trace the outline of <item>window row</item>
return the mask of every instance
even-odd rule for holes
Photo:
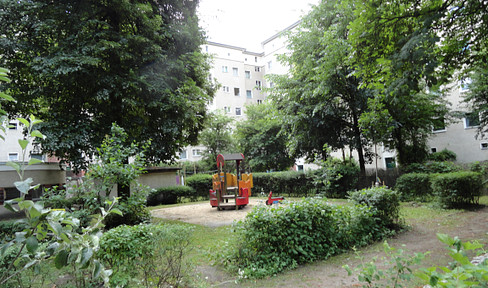
[[[239,77],[239,69],[235,67],[233,67],[232,70],[233,76]],[[245,78],[247,79],[251,79],[251,71],[245,70]],[[222,73],[228,73],[229,71],[228,66],[222,66]],[[255,72],[260,72],[261,70],[261,68],[257,66],[255,66]]]
[[[237,116],[241,116],[242,114],[241,108],[240,107],[236,107],[235,110],[235,115]],[[224,112],[228,114],[231,113],[231,107],[226,106],[225,105],[223,109],[224,111]]]
[[[253,96],[252,90],[246,90],[246,97],[252,100]],[[240,88],[234,87],[233,90],[234,96],[240,96]],[[223,92],[228,93],[230,92],[230,88],[227,86],[223,86],[222,89]]]
[[[472,112],[470,113],[466,113],[464,118],[463,119],[464,128],[466,129],[475,128],[479,126],[480,124],[480,118],[478,113],[474,113]],[[446,128],[445,119],[442,117],[437,119],[434,122],[433,129],[432,127],[433,132],[446,132]]]

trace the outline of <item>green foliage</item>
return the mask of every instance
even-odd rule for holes
[[[278,112],[271,103],[258,104],[246,106],[246,113],[247,119],[238,122],[235,133],[240,149],[245,156],[247,164],[251,167],[252,171],[260,172],[264,172],[272,170],[277,171],[282,171],[288,169],[294,164],[294,160],[286,146],[287,142],[287,138],[284,133],[280,132],[282,124],[277,115]]]
[[[233,137],[232,136],[232,132],[233,118],[225,114],[222,110],[219,110],[211,113],[205,121],[205,127],[199,135],[199,143],[207,148],[203,156],[205,162],[214,164],[218,154],[231,153],[235,146]]]
[[[314,195],[318,192],[314,183],[311,173],[298,172],[292,171],[285,172],[259,173],[253,173],[253,181],[254,187],[252,190],[253,195],[262,192],[267,195],[271,190],[276,195],[286,195],[294,197],[305,197]]]
[[[448,267],[443,266],[437,267],[432,267],[418,271],[415,275],[432,287],[488,287],[488,264],[485,258],[477,263],[473,263],[470,259],[468,255],[477,254],[475,255],[485,254],[486,252],[481,244],[477,242],[462,242],[458,237],[452,238],[445,234],[437,234],[437,238],[443,243],[446,244],[449,252],[449,256],[454,260]]]
[[[454,152],[447,149],[443,149],[443,150],[429,154],[429,160],[434,161],[440,162],[449,161],[455,161],[457,156]]]
[[[42,151],[61,156],[75,168],[85,168],[110,129],[112,123],[116,123],[128,133],[127,146],[133,141],[144,142],[152,139],[152,144],[147,151],[148,161],[158,162],[174,158],[176,152],[189,144],[196,144],[197,137],[206,116],[206,105],[212,98],[215,89],[209,78],[209,61],[199,48],[204,42],[203,31],[199,28],[196,12],[198,1],[159,0],[155,1],[135,0],[49,2],[37,0],[33,1],[3,1],[0,13],[0,30],[4,32],[0,46],[0,65],[10,69],[10,74],[17,80],[1,86],[3,91],[7,89],[19,101],[4,108],[13,115],[27,115],[32,114],[45,121],[40,129],[48,137],[42,141]]]
[[[406,173],[430,173],[428,174],[437,173],[445,173],[456,172],[462,170],[460,166],[450,161],[439,162],[435,161],[433,162],[427,162],[422,164],[418,163],[413,163],[402,167],[402,171]]]
[[[463,171],[461,172],[455,172],[435,175],[432,179],[432,190],[437,199],[438,203],[445,208],[453,208],[457,206],[476,203],[477,204],[481,195],[482,182],[482,178],[479,173],[468,171]]]
[[[381,224],[381,226],[392,227],[399,224],[400,216],[399,214],[400,206],[399,194],[395,191],[389,189],[385,187],[372,187],[374,188],[365,189],[358,191],[352,192],[349,196],[351,200],[358,204],[366,205],[371,208],[376,218],[377,217]]]
[[[342,161],[338,159],[329,158],[323,165],[321,169],[312,175],[316,175],[316,182],[324,186],[324,192],[326,197],[335,198],[345,198],[348,192],[356,189],[356,185],[358,181],[360,170],[359,166],[353,161]]]
[[[45,188],[44,189],[41,196],[41,200],[46,208],[63,209],[72,209],[73,203],[75,200],[75,198],[71,198],[67,195],[65,187],[53,186],[55,187]]]
[[[401,200],[404,201],[418,200],[423,201],[429,201],[433,196],[433,192],[431,186],[431,175],[426,173],[407,173],[409,174],[404,174],[398,178],[396,182],[395,189],[399,194]]]
[[[179,287],[184,286],[185,269],[184,262],[184,258],[189,249],[192,229],[188,226],[178,225],[158,225],[150,224],[148,225],[126,226],[120,226],[104,233],[100,240],[100,249],[97,254],[103,262],[112,268],[114,272],[110,278],[110,285],[114,287],[169,287],[167,286]]]
[[[488,70],[488,66],[485,61],[485,63],[481,63],[473,68],[473,73],[468,74],[472,82],[468,85],[469,91],[467,91],[464,102],[468,104],[471,109],[471,112],[475,113],[480,116],[480,122],[477,135],[483,137],[488,131],[488,118],[485,114],[488,109],[488,82],[487,78]]]
[[[196,200],[201,197],[208,199],[209,191],[212,187],[212,176],[207,174],[197,174],[190,176],[186,177],[185,181],[185,185],[190,187],[194,189],[194,193],[190,195],[191,199],[192,200]]]
[[[196,194],[194,188],[187,186],[176,185],[176,186],[161,187],[150,192],[147,199],[147,206],[155,206],[163,204],[174,204],[178,203],[178,199],[180,199],[183,197],[190,197],[192,200],[195,194]],[[208,189],[207,191],[207,197],[208,195]]]
[[[358,272],[358,280],[363,283],[365,283],[362,287],[376,288],[383,287],[401,288],[402,287],[413,287],[411,282],[415,278],[412,266],[420,263],[429,252],[421,253],[417,253],[413,255],[405,255],[403,249],[397,249],[391,246],[385,241],[383,245],[385,256],[381,257],[380,259],[376,256],[368,262],[364,262],[364,257],[357,252],[356,251],[357,257],[362,263],[353,269],[351,269],[347,264],[342,267],[347,270],[349,276],[351,276],[353,272]],[[379,268],[378,266],[383,267],[387,268]]]
[[[9,220],[5,221],[0,221],[0,243],[4,243],[13,240],[15,237],[15,233],[20,232],[27,228],[26,224],[21,221],[12,220]]]
[[[236,242],[231,242],[229,247],[224,247],[220,261],[229,268],[239,272],[239,276],[243,278],[259,278],[275,274],[284,270],[293,268],[300,264],[326,258],[357,246],[365,245],[383,237],[389,231],[375,220],[372,212],[367,206],[341,206],[329,205],[324,199],[306,199],[299,202],[294,202],[287,205],[274,207],[257,206],[241,221],[234,228]]]
[[[359,126],[359,116],[367,110],[367,100],[373,96],[371,90],[360,87],[362,80],[355,71],[355,66],[348,63],[349,55],[354,52],[347,40],[348,30],[348,25],[355,17],[352,5],[348,5],[334,1],[320,1],[291,33],[288,48],[292,53],[280,56],[283,65],[292,67],[287,75],[274,75],[268,78],[276,85],[270,90],[270,98],[273,104],[279,112],[282,124],[282,131],[288,138],[288,146],[293,155],[304,156],[312,160],[319,159],[325,159],[327,155],[323,148],[325,143],[333,150],[339,150],[348,147],[358,152],[360,169],[364,172],[365,162],[363,151],[371,139],[365,138]]]

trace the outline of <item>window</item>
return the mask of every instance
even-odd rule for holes
[[[201,156],[201,150],[199,149],[193,149],[192,151],[192,155],[195,157],[197,157]]]
[[[257,100],[257,104],[262,104],[262,100]]]
[[[252,91],[250,90],[246,90],[246,94],[247,98],[252,99]]]
[[[385,160],[385,165],[387,169],[392,169],[396,167],[396,165],[395,158],[391,157],[386,157]]]
[[[473,113],[466,113],[465,118],[465,128],[471,128],[476,127],[480,125],[479,115],[477,113]]]
[[[272,67],[272,61],[269,61],[268,64],[268,69],[271,69]]]
[[[223,86],[223,92],[229,93],[229,87],[227,86]]]
[[[19,156],[18,153],[9,153],[8,156],[8,161],[17,161],[19,160]]]
[[[261,81],[256,81],[256,88],[257,90],[261,90]]]
[[[269,85],[270,88],[273,88],[274,87],[274,83],[272,82],[270,82]]]
[[[472,81],[470,78],[466,78],[462,80],[461,80],[459,84],[460,88],[460,90],[461,92],[465,92],[469,90],[469,87]]]
[[[237,116],[241,115],[241,109],[242,108],[238,107],[234,110],[236,110],[236,115],[239,115]]]
[[[228,71],[228,67],[226,66],[222,66],[222,73],[227,73]]]
[[[230,107],[225,106],[224,108],[223,108],[225,113],[230,113]]]
[[[445,120],[443,117],[441,118],[434,119],[433,127],[432,129],[434,133],[443,132],[445,132],[446,131]]]
[[[257,62],[258,58],[256,56],[255,58],[255,62]]]
[[[206,52],[208,52],[208,48],[210,47],[206,46],[205,45]]]
[[[251,78],[251,74],[250,71],[245,71],[245,77],[246,79],[250,79]]]
[[[255,72],[260,72],[260,67],[255,66],[257,67],[255,67]]]
[[[240,96],[240,89],[238,88],[234,88],[234,95],[236,96]]]
[[[186,150],[182,150],[184,151],[180,152],[180,159],[187,159],[187,151]]]
[[[237,78],[238,74],[238,68],[233,68],[233,76],[236,76]]]
[[[13,122],[9,123],[9,130],[17,130],[17,124],[16,122]]]
[[[488,150],[488,142],[483,142],[479,144],[481,145],[480,146],[481,150]]]
[[[437,148],[435,147],[431,147],[431,153],[436,153],[437,152]]]

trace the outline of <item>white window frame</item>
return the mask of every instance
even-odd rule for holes
[[[230,107],[226,106],[223,107],[225,113],[230,113],[231,109]]]
[[[236,87],[234,87],[234,96],[240,96],[240,88]]]
[[[222,73],[228,73],[228,66],[222,66]]]
[[[481,142],[480,145],[480,149],[483,150],[488,150],[488,142]]]
[[[442,129],[435,130],[435,127],[432,127],[432,132],[435,133],[439,133],[446,132],[447,130],[447,128],[445,124],[445,120],[443,118],[444,128]]]
[[[437,147],[431,147],[430,150],[431,153],[436,153],[437,151]]]
[[[247,79],[251,79],[251,71],[245,71],[245,78]]]
[[[257,90],[261,90],[262,88],[262,84],[260,80],[256,80],[256,88]]]
[[[257,104],[262,104],[262,100],[258,99],[257,102]]]
[[[260,72],[260,67],[259,66],[255,66],[255,72]]]
[[[480,127],[478,126],[480,125],[476,125],[468,126],[468,117],[464,117],[463,120],[464,128],[467,129],[472,129]],[[465,113],[467,114],[471,114],[474,112],[469,112],[471,113]],[[480,121],[479,116],[478,114],[478,121]]]
[[[184,150],[180,152],[180,159],[185,160],[183,159],[188,159],[187,150]]]
[[[8,155],[8,161],[16,162],[19,161],[19,153],[17,152],[9,152]],[[11,156],[14,156],[15,154],[15,159],[11,158]]]
[[[201,149],[192,149],[192,156],[195,157],[200,157],[202,156],[201,152],[202,153]]]
[[[252,91],[253,90],[246,90],[246,96],[248,99],[252,99],[253,98]]]
[[[238,77],[239,75],[238,68],[234,67],[232,68],[233,74],[234,77]]]
[[[242,111],[241,107],[236,107],[235,110],[235,115],[238,116],[242,116]]]

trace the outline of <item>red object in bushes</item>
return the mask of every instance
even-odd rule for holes
[[[272,205],[274,202],[275,204],[280,202],[280,201],[284,200],[284,197],[282,196],[272,197],[272,193],[274,192],[270,191],[268,198],[266,201],[266,205]]]

